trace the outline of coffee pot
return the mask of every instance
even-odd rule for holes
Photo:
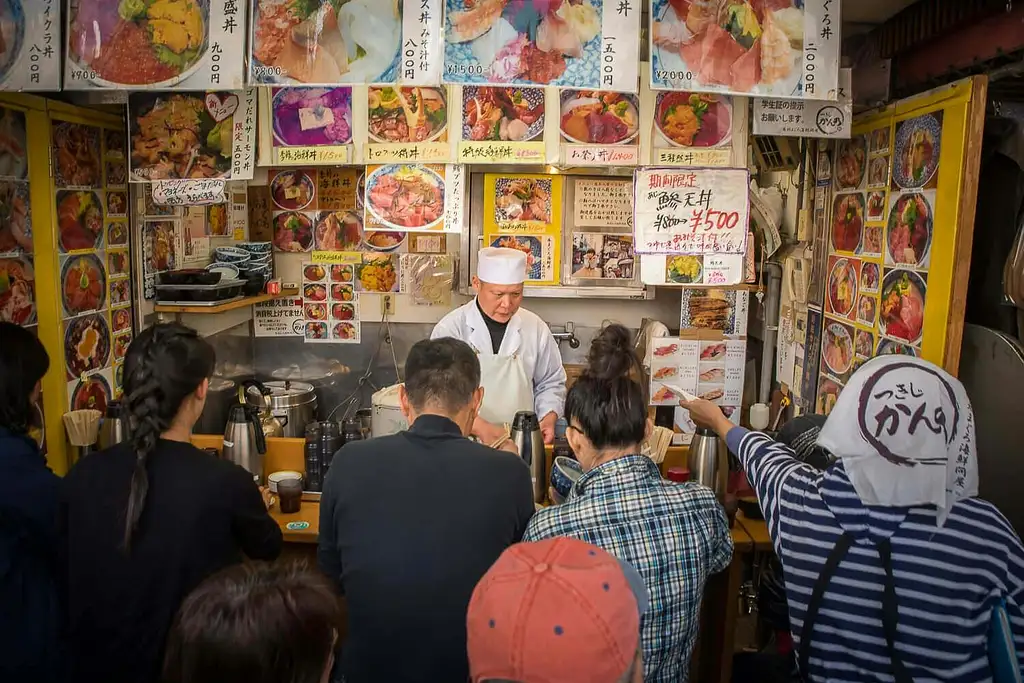
[[[718,436],[710,429],[698,426],[689,447],[688,456],[688,465],[690,472],[690,480],[712,489],[720,501],[725,496],[727,485],[728,469],[727,452]]]
[[[240,393],[240,402],[231,407],[224,435],[222,457],[246,469],[258,484],[262,483],[264,456],[267,450],[266,439],[261,420],[259,408],[244,403],[244,395]]]
[[[246,402],[252,407],[256,409],[265,437],[284,437],[284,428],[290,419],[286,416],[279,418],[274,415],[271,408],[273,391],[270,387],[256,380],[244,380],[239,387],[239,402]],[[253,396],[258,392],[259,398]],[[255,388],[255,392],[249,390]]]
[[[127,440],[127,420],[121,402],[113,401],[108,403],[104,417],[100,427],[98,444],[100,449],[105,449]]]
[[[528,411],[521,411],[516,413],[512,423],[510,438],[515,445],[520,456],[530,469],[535,503],[540,503],[545,499],[547,479],[545,469],[545,453],[543,437],[538,418],[535,413]]]

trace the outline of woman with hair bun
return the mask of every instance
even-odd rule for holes
[[[215,360],[214,349],[193,330],[178,324],[158,324],[142,332],[130,345],[125,361],[124,404],[128,414],[130,440],[82,460],[68,473],[61,510],[66,546],[69,628],[74,681],[81,683],[146,683],[158,680],[168,630],[183,598],[206,577],[244,558],[273,560],[280,552],[283,537],[251,475],[233,463],[212,457],[190,444],[191,432],[204,407]]]
[[[686,680],[698,626],[701,599],[708,576],[724,569],[731,560],[733,547],[725,513],[711,490],[695,483],[677,484],[662,479],[658,466],[641,453],[641,445],[651,431],[644,388],[629,376],[640,364],[632,348],[630,331],[619,324],[608,325],[591,344],[587,368],[569,391],[565,405],[566,437],[584,470],[563,504],[541,510],[532,518],[523,541],[536,541],[559,536],[573,537],[597,545],[636,568],[646,584],[652,601],[640,627],[646,683],[675,683]]]

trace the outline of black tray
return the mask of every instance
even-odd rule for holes
[[[227,280],[214,285],[156,285],[157,301],[190,302],[219,302],[239,297],[246,283],[244,280]]]

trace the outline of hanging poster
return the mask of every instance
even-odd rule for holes
[[[572,236],[571,277],[575,279],[632,280],[634,276],[635,259],[633,249],[633,238],[631,234],[591,233],[574,232]]]
[[[33,255],[33,245],[31,212],[29,191],[25,120],[24,112],[0,107],[0,142],[2,146],[0,153],[0,205],[8,209],[0,214],[0,256]]]
[[[352,264],[310,262],[302,264],[302,304],[304,325],[303,333],[306,343],[359,343],[361,334],[358,295],[352,284]],[[343,268],[348,277],[346,282],[334,282],[340,275]]]
[[[680,329],[688,329],[719,332],[720,334],[745,336],[747,332],[747,323],[749,303],[749,293],[744,290],[729,290],[713,289],[683,289],[681,294]]]
[[[138,90],[142,89],[161,90],[175,89],[199,91],[210,89],[236,90],[244,87],[245,3],[238,0],[68,0],[67,46],[64,73],[64,88],[78,90],[94,88]]]
[[[134,182],[173,179],[231,178],[234,155],[244,156],[244,145],[253,145],[255,130],[235,141],[235,122],[245,123],[246,92],[211,91],[183,93],[131,93],[128,98],[130,147],[130,177]]]
[[[60,89],[61,3],[56,0],[8,0],[0,4],[0,91],[55,91]]]
[[[636,92],[638,80],[639,38],[641,9],[639,0],[534,0],[526,2],[507,2],[503,0],[446,0],[445,53],[444,78],[446,82],[462,84],[493,84],[544,85]]]
[[[849,138],[853,115],[852,69],[842,67],[839,72],[839,82],[836,101],[814,98],[797,101],[773,98],[753,98],[753,134],[758,135],[775,135],[810,138]]]
[[[484,178],[484,246],[518,249],[527,254],[527,285],[557,285],[560,281],[562,226],[561,222],[562,212],[563,180],[561,176],[520,174],[516,175],[486,174]]]
[[[756,3],[745,0],[650,0],[650,86],[657,90],[683,90],[767,97],[836,99],[841,38],[840,33],[841,0],[774,0]]]
[[[366,166],[364,225],[367,231],[427,232],[460,231],[461,224],[447,226],[444,221],[446,192],[444,165],[403,164],[392,164],[380,166]]]
[[[733,166],[737,147],[743,145],[745,154],[747,110],[746,102],[739,99],[734,107],[734,98],[726,95],[683,91],[665,92],[652,92],[645,89],[644,125],[651,131],[651,163],[666,166],[701,167]]]
[[[628,180],[596,179],[591,178],[578,178],[573,180],[574,200],[574,228],[585,227],[631,228],[633,223],[633,183]]]
[[[440,81],[441,59],[440,36],[442,11],[441,0],[352,0],[345,2],[330,0],[306,0],[302,2],[283,2],[279,0],[252,0],[251,25],[250,82],[257,84],[304,85],[381,84],[435,85]]]
[[[563,164],[582,167],[589,166],[635,166],[639,160],[639,129],[640,123],[639,100],[636,95],[604,91],[564,90],[560,93],[560,111],[561,159]]]
[[[547,122],[545,90],[541,88],[521,88],[464,86],[462,90],[460,140],[458,147],[459,161],[463,163],[543,163],[546,159],[545,132]]]
[[[452,158],[449,136],[450,114],[450,93],[447,87],[417,87],[371,86],[367,89],[367,143],[364,148],[364,160],[375,163],[444,162]]]
[[[750,173],[744,168],[695,168],[683,170],[659,169],[638,169],[635,173],[634,230],[637,252],[643,254],[745,254],[749,215],[748,182]]]
[[[273,160],[274,165],[293,165],[312,166],[324,164],[346,164],[351,160],[353,135],[352,104],[353,89],[349,87],[321,88],[306,87],[272,88],[271,115]]]
[[[258,303],[253,306],[253,321],[254,333],[256,337],[300,337],[304,336],[305,323],[302,297],[289,297]]]
[[[951,292],[967,285],[952,280],[956,255],[957,211],[960,177],[965,171],[964,122],[972,89],[969,82],[962,82],[928,95],[891,105],[887,110],[854,122],[852,139],[835,142],[832,176],[833,195],[824,286],[824,318],[821,328],[821,350],[815,409],[827,414],[857,366],[880,354],[916,355],[943,365],[949,327],[955,315],[950,302]]]

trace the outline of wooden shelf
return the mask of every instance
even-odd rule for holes
[[[281,293],[276,295],[264,294],[231,301],[215,306],[196,306],[156,304],[153,312],[162,313],[205,315],[217,314],[254,305],[260,303],[281,298],[294,297],[299,295],[299,289],[282,289]]]

